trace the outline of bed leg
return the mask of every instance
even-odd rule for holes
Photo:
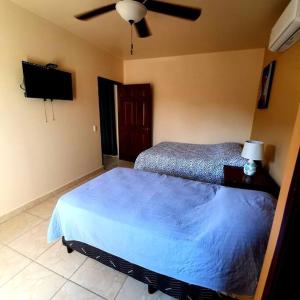
[[[150,285],[148,285],[148,293],[150,294],[154,294],[157,290],[157,289]]]
[[[67,251],[68,253],[72,253],[73,251],[73,249],[68,246],[65,247],[67,247]]]
[[[68,253],[72,253],[73,251],[73,249],[67,245],[67,244],[64,237],[62,237],[62,243],[65,247],[66,245],[67,251]]]

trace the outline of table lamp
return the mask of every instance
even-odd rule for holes
[[[248,159],[248,161],[244,166],[244,174],[251,176],[255,174],[256,170],[256,165],[254,161],[257,160],[263,160],[264,148],[264,143],[260,141],[249,140],[244,143],[244,145],[241,156],[244,158]]]

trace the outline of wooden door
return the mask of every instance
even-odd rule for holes
[[[118,115],[119,123],[118,121],[119,129],[119,157],[120,159],[134,162],[137,156],[143,151],[151,147],[152,145],[152,96],[150,84],[136,84],[132,85],[118,85]]]

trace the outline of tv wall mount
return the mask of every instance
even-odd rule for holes
[[[44,66],[48,69],[54,69],[58,68],[58,65],[57,64],[49,63]]]

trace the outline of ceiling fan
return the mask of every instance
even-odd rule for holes
[[[120,0],[116,4],[110,4],[84,13],[74,17],[80,20],[87,20],[112,11],[116,9],[120,16],[126,21],[135,26],[137,33],[139,37],[144,38],[151,36],[150,30],[145,19],[148,10],[151,11],[188,20],[194,21],[198,19],[201,14],[201,9],[184,6],[160,1],[152,0]]]

